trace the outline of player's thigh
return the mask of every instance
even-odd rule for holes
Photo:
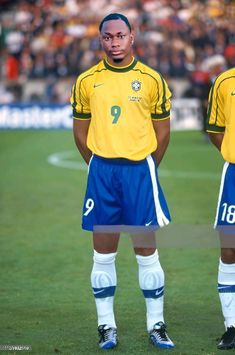
[[[123,213],[125,220],[125,224],[132,225],[136,225],[150,227],[156,226],[156,228],[161,227],[170,222],[170,214],[167,205],[165,197],[161,188],[157,174],[157,168],[151,156],[149,156],[144,162],[138,165],[134,166],[127,170],[127,174],[123,180],[123,194],[124,198],[123,209]]]
[[[82,224],[84,229],[94,231],[97,226],[118,225],[121,217],[121,208],[119,203],[117,194],[113,186],[113,176],[112,167],[108,164],[103,162],[103,160],[98,158],[95,155],[92,159],[89,170],[86,192],[84,200]],[[102,232],[102,227],[97,229]]]

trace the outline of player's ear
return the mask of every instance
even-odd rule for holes
[[[131,40],[131,44],[133,45],[134,41],[134,37],[132,33],[130,36]]]

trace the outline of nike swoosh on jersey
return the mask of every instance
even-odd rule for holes
[[[93,88],[94,87],[95,88],[99,87],[103,85],[103,83],[98,83],[100,84],[94,84]]]

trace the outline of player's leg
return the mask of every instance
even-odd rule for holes
[[[165,285],[164,278],[164,272],[161,266],[157,249],[152,247],[149,248],[149,245],[153,246],[155,239],[154,232],[147,232],[145,235],[143,232],[142,236],[136,236],[138,240],[143,240],[144,236],[148,240],[147,247],[136,246],[136,240],[135,236],[132,236],[133,243],[139,270],[139,284],[144,296],[146,305],[147,331],[148,329],[149,336],[154,345],[161,348],[170,348],[175,347],[166,332],[166,326],[164,322],[163,310],[164,306],[164,289]]]
[[[221,248],[221,257],[219,261],[218,276],[218,289],[221,306],[224,319],[225,328],[225,332],[222,337],[218,345],[218,349],[224,350],[225,349],[231,349],[235,347],[235,248]],[[227,240],[230,236],[220,233],[220,237],[221,241]]]
[[[225,163],[222,174],[217,210],[215,223],[215,227],[219,230],[220,234],[221,253],[221,257],[219,261],[218,274],[218,289],[225,326],[225,331],[218,345],[218,349],[230,349],[235,348],[235,236],[234,232],[235,220],[235,201],[234,197],[235,193],[235,168],[234,164]]]
[[[163,302],[164,294],[164,273],[160,263],[157,249],[141,248],[134,248],[138,265],[139,284],[145,298],[146,307],[147,327],[148,333],[152,330],[154,325],[159,322],[164,322],[163,310],[164,300]],[[148,232],[147,238],[150,237]]]
[[[83,218],[82,225],[84,229],[89,230],[93,232],[93,243],[94,249],[93,262],[93,266],[91,274],[91,283],[96,305],[98,320],[98,329],[100,340],[99,344],[102,349],[115,347],[117,343],[116,326],[113,308],[113,303],[116,286],[116,278],[115,259],[119,238],[119,234],[115,232],[113,226],[120,224],[121,208],[118,201],[118,193],[113,185],[113,181],[115,181],[115,176],[113,176],[113,168],[111,159],[104,159],[94,155],[90,162],[86,193],[84,201],[83,212]],[[113,233],[107,233],[110,227]]]
[[[117,338],[116,325],[113,307],[114,296],[117,283],[115,260],[119,239],[119,234],[93,233],[93,243],[94,249],[93,262],[93,266],[91,274],[91,283],[95,299],[98,321],[99,344],[101,348],[105,349],[114,348],[117,344]]]
[[[139,284],[145,298],[147,321],[147,329],[151,340],[157,347],[168,348],[174,347],[173,343],[169,338],[166,332],[166,328],[163,315],[164,301],[164,273],[160,263],[158,254],[156,247],[154,230],[169,223],[170,216],[166,201],[158,180],[156,164],[150,155],[143,164],[133,169],[135,175],[131,177],[131,182],[135,181],[135,184],[129,184],[129,189],[125,190],[126,204],[130,206],[129,210],[124,212],[129,224],[140,226],[140,229],[136,228],[136,233],[132,235],[133,246],[135,251],[138,265],[139,277]]]

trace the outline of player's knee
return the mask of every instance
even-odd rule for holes
[[[153,254],[155,252],[156,248],[150,248],[134,247],[135,252],[137,255],[144,256],[149,256]]]
[[[223,263],[230,264],[235,263],[235,249],[233,248],[222,248],[221,251],[221,259]]]

